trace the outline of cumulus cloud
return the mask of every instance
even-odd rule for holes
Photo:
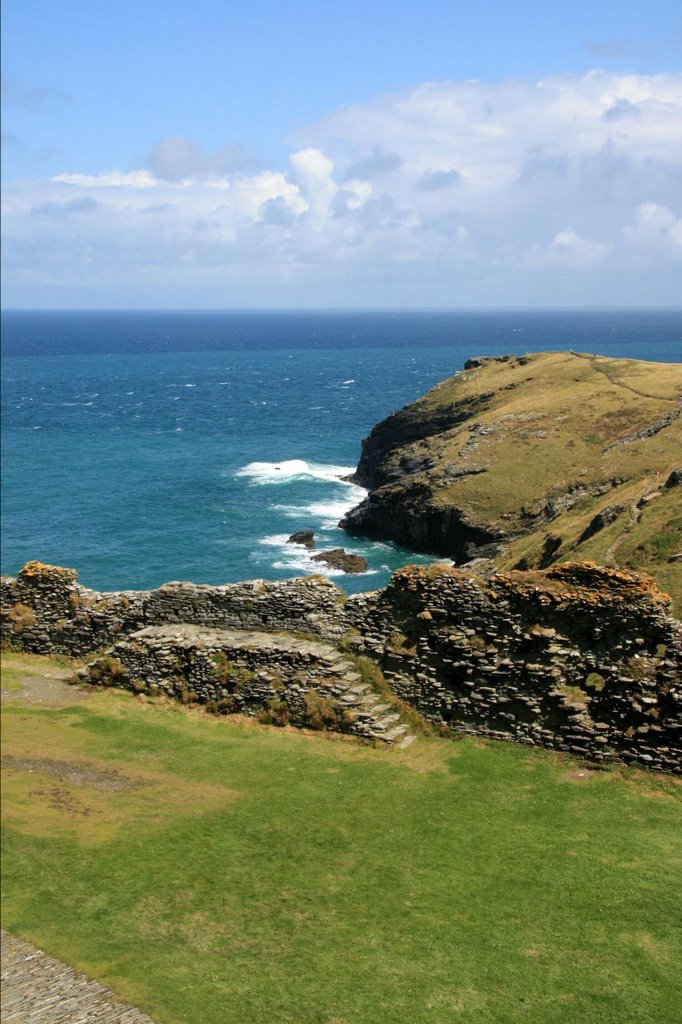
[[[525,301],[542,301],[548,282],[582,281],[586,300],[597,301],[631,272],[633,288],[647,279],[662,302],[680,301],[664,292],[672,280],[668,268],[680,252],[682,176],[682,75],[621,75],[593,72],[580,76],[556,75],[533,82],[433,82],[336,111],[308,129],[282,169],[262,169],[237,145],[207,155],[191,140],[174,135],[157,141],[140,168],[85,174],[74,168],[48,180],[18,181],[7,184],[4,219],[12,281],[47,281],[56,285],[68,277],[102,275],[118,282],[146,279],[170,290],[199,279],[218,294],[226,281],[273,285],[333,283],[351,288],[358,283],[393,282],[400,297],[410,294],[405,285],[431,283],[442,302],[466,301],[474,284],[481,295],[499,303],[524,292]]]
[[[625,226],[623,234],[626,245],[638,255],[645,257],[653,252],[661,252],[678,259],[682,258],[682,217],[678,217],[667,207],[654,202],[647,202],[639,206],[635,212],[634,222]]]
[[[593,267],[603,262],[613,246],[609,243],[605,243],[582,237],[570,228],[556,233],[551,242],[545,248],[533,247],[523,254],[523,261],[531,265],[542,266],[557,266],[578,268]]]
[[[460,182],[462,178],[460,172],[455,169],[428,170],[423,173],[419,179],[417,184],[420,189],[424,191],[437,191],[444,188],[448,188]]]
[[[354,162],[347,167],[344,177],[348,179],[360,179],[369,180],[379,177],[399,168],[403,161],[397,153],[382,151],[379,147],[374,146],[371,153]]]

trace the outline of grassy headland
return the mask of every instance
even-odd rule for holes
[[[550,352],[518,357],[472,361],[472,365],[378,425],[364,444],[357,478],[373,490],[369,502],[348,516],[347,525],[355,532],[390,537],[405,544],[463,561],[486,551],[486,544],[496,547],[495,562],[500,568],[543,567],[562,561],[587,559],[648,572],[673,596],[677,615],[682,614],[682,562],[669,559],[682,549],[682,486],[664,487],[672,471],[682,468],[682,365],[610,359],[578,353]]]

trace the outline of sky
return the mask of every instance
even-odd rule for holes
[[[344,4],[259,0],[163,0],[4,0],[2,16],[3,305],[27,308],[535,308],[680,307],[682,291],[682,4],[668,0],[570,3],[433,0],[345,0]]]

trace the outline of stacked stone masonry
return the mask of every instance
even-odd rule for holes
[[[79,586],[76,571],[28,563],[15,579],[3,579],[3,639],[28,651],[76,655],[107,652],[90,670],[90,678],[139,689],[154,688],[204,702],[226,702],[231,710],[283,714],[294,724],[308,724],[311,712],[326,714],[332,727],[362,735],[405,741],[394,707],[382,708],[377,696],[354,677],[353,662],[338,647],[369,658],[381,668],[393,692],[431,722],[448,726],[455,733],[468,733],[559,749],[596,763],[625,762],[669,772],[682,772],[682,627],[669,613],[669,601],[647,577],[584,563],[570,563],[544,571],[500,573],[485,581],[448,566],[410,567],[398,571],[383,591],[347,598],[329,581],[319,576],[276,583],[258,581],[215,587],[173,582],[154,591],[101,594]]]

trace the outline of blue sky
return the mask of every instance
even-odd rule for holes
[[[359,2],[219,3],[212,0],[65,3],[6,0],[3,5],[3,155],[6,306],[280,306],[679,305],[682,238],[682,10],[679,3],[600,2],[548,3]]]

